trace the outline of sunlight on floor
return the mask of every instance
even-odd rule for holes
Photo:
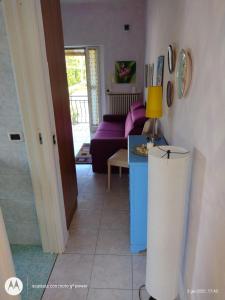
[[[74,150],[75,156],[76,156],[80,149],[84,142],[85,143],[90,143],[90,133],[89,124],[87,123],[82,123],[80,124],[72,125],[73,134],[73,138]]]

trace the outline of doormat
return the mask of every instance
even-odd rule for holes
[[[75,158],[76,162],[76,164],[92,164],[92,158],[90,152],[90,144],[88,143],[84,143]]]

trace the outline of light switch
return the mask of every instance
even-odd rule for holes
[[[12,133],[8,133],[9,140],[12,141],[19,142],[23,141],[23,134],[19,132],[16,132]]]

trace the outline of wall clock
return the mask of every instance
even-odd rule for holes
[[[182,49],[179,54],[178,59],[176,73],[176,83],[178,98],[181,98],[186,96],[190,86],[191,80],[192,66],[191,57],[188,51],[183,49]]]

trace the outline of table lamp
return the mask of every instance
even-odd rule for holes
[[[153,130],[150,135],[153,140],[154,140],[158,138],[158,118],[162,117],[162,86],[151,86],[149,87],[148,88],[148,93],[146,109],[146,117],[152,119],[153,119]]]

